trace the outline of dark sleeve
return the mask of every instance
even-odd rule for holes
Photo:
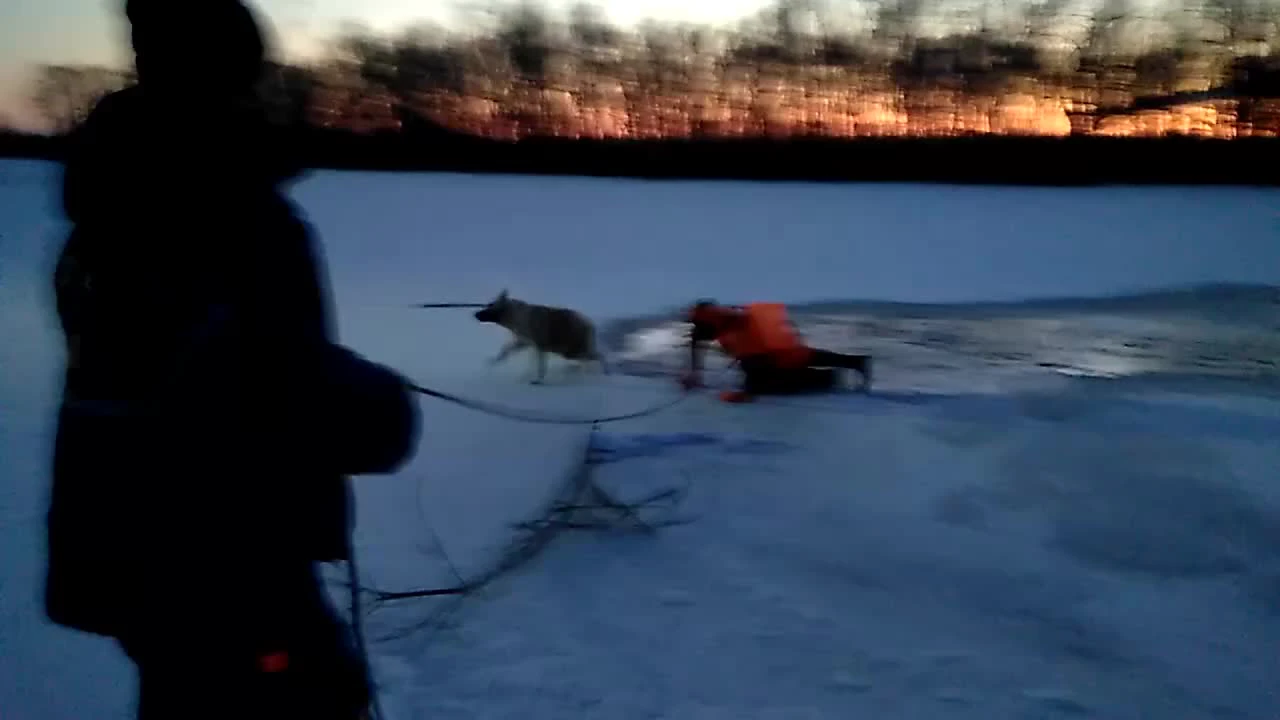
[[[330,300],[322,261],[307,224],[295,214],[284,198],[253,197],[244,218],[247,226],[254,229],[225,261],[239,264],[228,269],[237,283],[235,305],[225,347],[241,359],[233,363],[248,370],[235,376],[233,389],[242,404],[236,410],[247,441],[265,444],[259,462],[265,466],[275,463],[291,471],[280,476],[282,487],[312,484],[316,476],[315,446],[317,429],[308,421],[317,420],[325,410],[328,354],[326,344],[332,340]],[[210,372],[216,376],[220,361],[206,356],[203,361],[215,364]],[[213,347],[224,346],[215,339]]]
[[[100,184],[95,181],[95,175],[98,171],[98,159],[92,156],[92,151],[97,145],[93,141],[93,136],[97,131],[100,104],[90,114],[89,118],[65,137],[62,169],[60,202],[64,213],[69,221],[74,224],[81,222],[91,213],[88,206],[92,198],[92,189]]]
[[[690,332],[690,369],[694,372],[700,372],[702,368],[702,361],[703,343],[715,339],[715,333],[710,327],[700,323],[694,323]]]
[[[270,221],[263,224],[269,230],[261,240],[264,254],[257,283],[260,296],[254,310],[259,329],[264,339],[283,350],[307,352],[314,344],[329,341],[334,337],[330,291],[323,255],[309,225],[295,213],[288,201],[281,197],[268,200]]]
[[[95,264],[90,251],[109,239],[100,231],[107,223],[107,216],[118,203],[112,192],[118,191],[120,183],[103,182],[111,173],[112,159],[109,154],[113,143],[108,142],[121,115],[120,108],[128,103],[127,95],[113,93],[101,99],[94,107],[87,118],[67,135],[64,141],[59,201],[71,227],[57,258],[52,280],[56,312],[70,352],[78,339],[92,324],[91,317],[95,304],[91,298],[91,270]]]
[[[86,119],[66,136],[64,146],[61,194],[60,200],[64,213],[73,224],[102,219],[122,211],[130,205],[125,195],[133,184],[130,173],[134,165],[127,156],[131,144],[130,140],[138,120],[139,102],[136,91],[131,88],[105,95],[93,108]]]
[[[104,116],[109,114],[109,102],[105,97],[91,112],[86,121],[74,128],[64,139],[59,201],[64,214],[71,224],[71,229],[58,255],[53,276],[53,286],[56,309],[65,334],[72,335],[81,324],[80,317],[84,308],[83,292],[87,277],[84,253],[86,228],[81,226],[92,214],[89,204],[92,198],[101,159],[95,156],[93,150],[101,146],[93,141]]]
[[[82,330],[86,324],[87,312],[90,306],[88,299],[88,280],[84,260],[80,255],[83,244],[82,234],[79,229],[73,226],[58,256],[54,271],[53,286],[56,312],[65,337],[69,344]]]
[[[292,246],[285,249],[290,253],[286,259],[283,283],[290,294],[284,298],[283,309],[285,316],[281,321],[298,323],[292,330],[298,333],[299,339],[308,343],[334,340],[333,311],[327,269],[322,250],[307,222],[295,219],[297,228]]]

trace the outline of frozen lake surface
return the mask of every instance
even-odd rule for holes
[[[388,718],[852,718],[1272,718],[1280,707],[1280,516],[1278,408],[1274,387],[1279,306],[1266,288],[1222,288],[1114,301],[971,308],[954,303],[1116,293],[1206,283],[1280,284],[1280,193],[1270,190],[1171,188],[1035,189],[679,183],[323,172],[294,188],[325,243],[344,342],[432,387],[503,407],[581,419],[653,408],[673,398],[670,309],[698,297],[794,302],[802,328],[815,344],[875,352],[882,397],[795,397],[727,407],[705,392],[659,413],[599,427],[518,423],[424,398],[424,435],[418,456],[395,477],[358,479],[357,546],[366,583],[390,590],[447,586],[486,572],[566,485],[590,442],[593,483],[623,501],[673,489],[675,502],[644,510],[649,521],[676,523],[651,533],[563,530],[532,560],[459,602],[425,599],[388,604],[369,617],[376,674]],[[45,163],[0,162],[0,338],[0,717],[47,720],[131,717],[132,670],[110,643],[48,625],[39,604],[50,431],[62,358],[50,303],[49,273],[64,227],[52,203],[56,168]],[[525,385],[526,357],[495,369],[485,364],[506,338],[463,312],[409,310],[411,302],[483,302],[503,288],[534,301],[578,307],[611,329],[616,357],[631,375],[557,375],[546,388]],[[883,306],[883,302],[948,303],[948,307]]]

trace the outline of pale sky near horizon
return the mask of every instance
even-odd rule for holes
[[[129,59],[126,30],[122,14],[123,0],[4,0],[0,12],[0,121],[7,120],[22,127],[31,127],[39,121],[29,103],[31,67],[43,63],[86,63],[125,66]],[[249,0],[255,9],[268,20],[287,54],[304,53],[348,21],[357,21],[376,30],[388,30],[428,20],[456,27],[462,19],[457,8],[464,3],[446,0]],[[647,18],[713,23],[731,22],[765,7],[767,0],[601,0],[596,3],[616,24],[629,25]],[[567,2],[552,0],[550,7],[563,7]]]

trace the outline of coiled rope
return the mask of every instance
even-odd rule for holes
[[[407,388],[416,393],[496,417],[537,424],[582,425],[592,426],[649,416],[673,407],[686,399],[689,395],[683,394],[655,406],[628,413],[592,418],[568,418],[517,410],[466,398],[413,383],[406,383]],[[385,720],[372,672],[364,629],[361,620],[360,586],[354,548],[348,548],[348,580],[351,600],[352,628],[358,650],[364,658],[370,681],[371,702],[370,713],[378,720]],[[382,600],[394,600],[421,597],[464,594],[483,583],[484,579],[466,581],[445,554],[446,560],[460,583],[457,587],[394,592],[378,592]],[[466,303],[421,303],[411,307],[425,309],[468,308],[483,308],[486,304]],[[423,509],[419,500],[419,513]],[[437,535],[436,543],[441,544]]]
[[[689,396],[682,394],[672,399],[648,408],[628,413],[591,418],[566,418],[511,409],[462,397],[411,383],[407,387],[417,393],[445,401],[463,407],[487,414],[523,422],[542,424],[577,425],[591,425],[615,422],[643,417],[661,412],[674,406],[685,400]]]
[[[683,394],[655,406],[628,413],[592,418],[568,418],[516,410],[462,397],[413,383],[407,383],[407,387],[413,392],[486,414],[507,419],[538,424],[578,425],[597,426],[601,424],[639,418],[662,412],[684,401],[689,396]],[[348,548],[348,575],[352,620],[352,629],[358,652],[363,656],[370,681],[370,715],[376,720],[385,720],[373,674],[366,637],[361,619],[360,586],[354,548]],[[465,594],[477,586],[477,580],[466,581],[458,572],[446,555],[446,559],[461,583],[455,587],[412,591],[379,593],[383,600],[404,599],[418,597]],[[476,307],[475,305],[455,304],[438,304],[424,307]]]

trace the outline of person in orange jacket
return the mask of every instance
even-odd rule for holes
[[[859,390],[869,390],[871,382],[871,356],[845,354],[808,347],[788,319],[785,306],[779,303],[754,303],[741,308],[722,306],[708,300],[698,301],[688,312],[687,319],[693,326],[690,338],[690,367],[681,380],[686,390],[701,385],[702,342],[716,341],[725,352],[736,360],[745,377],[741,389],[722,393],[721,398],[728,402],[746,402],[762,394],[791,394],[831,390],[838,385],[841,369],[857,371],[863,380]]]

